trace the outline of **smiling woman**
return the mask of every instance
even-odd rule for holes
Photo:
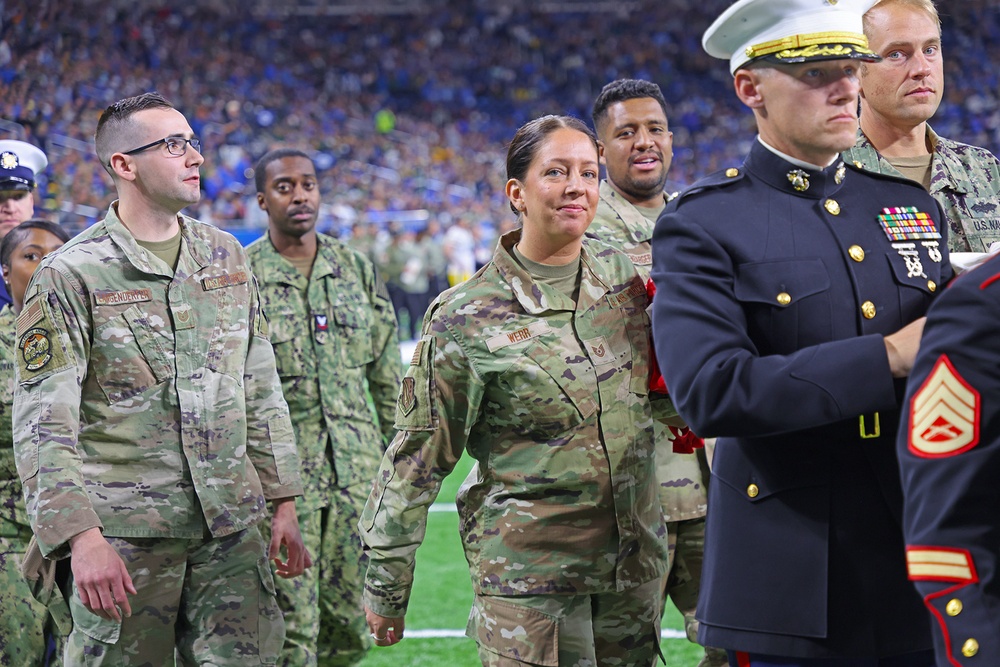
[[[476,463],[457,496],[459,527],[475,593],[467,634],[476,640],[482,664],[653,664],[658,652],[660,578],[666,567],[665,535],[653,474],[652,420],[647,396],[649,340],[646,288],[626,255],[583,235],[597,210],[598,156],[594,135],[578,119],[547,115],[520,128],[508,151],[506,194],[523,227],[502,237],[491,262],[432,306],[402,385],[396,416],[397,435],[385,456],[359,526],[370,558],[364,596],[370,629],[377,645],[388,646],[402,639],[414,565],[414,551],[424,535],[428,510],[446,477],[466,451]]]

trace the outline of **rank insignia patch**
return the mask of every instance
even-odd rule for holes
[[[403,415],[408,415],[413,411],[416,406],[415,389],[415,379],[412,377],[403,377],[401,384],[400,393],[398,403],[399,408]]]
[[[880,224],[890,241],[895,242],[923,240],[934,240],[942,238],[934,225],[933,219],[926,213],[920,211],[915,207],[892,207],[884,208],[878,219]]]
[[[979,440],[980,410],[981,406],[979,393],[960,376],[946,355],[942,355],[931,373],[912,399],[909,428],[909,449],[915,455],[924,458],[942,458],[956,455],[975,447]]]
[[[26,369],[30,371],[36,371],[45,367],[53,358],[47,330],[40,328],[32,328],[20,337],[19,346]]]

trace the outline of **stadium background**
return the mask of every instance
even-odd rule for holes
[[[532,0],[365,0],[193,0],[185,3],[142,0],[5,0],[0,7],[0,137],[31,141],[46,151],[51,165],[40,178],[37,213],[78,231],[102,216],[113,197],[111,182],[93,155],[92,137],[101,109],[120,97],[158,89],[185,113],[204,145],[203,201],[187,213],[231,231],[245,243],[261,235],[267,221],[255,204],[252,163],[268,149],[283,146],[301,147],[313,154],[320,171],[323,200],[319,228],[365,248],[376,259],[395,234],[420,231],[433,221],[444,231],[461,219],[473,229],[480,254],[488,257],[500,226],[512,222],[503,193],[505,143],[522,122],[545,113],[570,113],[588,121],[591,102],[605,83],[624,76],[657,81],[668,100],[675,150],[670,187],[679,187],[713,171],[740,163],[754,134],[753,117],[736,102],[726,64],[707,57],[700,48],[700,34],[730,0]],[[417,582],[407,624],[409,639],[393,649],[374,650],[364,666],[478,665],[471,641],[458,639],[472,598],[451,504],[462,470],[451,477],[429,522],[427,542],[418,554]],[[1000,146],[1000,13],[995,0],[940,1],[947,86],[943,103],[932,124],[940,135],[997,150]],[[681,638],[664,643],[669,665],[695,665],[697,651]],[[680,616],[670,611],[667,637],[679,636]]]

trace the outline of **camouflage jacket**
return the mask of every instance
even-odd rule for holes
[[[25,307],[17,319],[17,385],[14,398],[15,450],[30,520],[43,555],[68,556],[67,539],[96,525],[108,536],[195,538],[230,534],[254,524],[269,514],[265,500],[302,494],[288,409],[282,397],[257,288],[241,245],[230,235],[186,217],[180,217],[182,244],[176,272],[138,244],[118,218],[114,203],[106,217],[41,262],[27,289]]]
[[[327,506],[332,488],[371,482],[394,431],[393,420],[400,379],[400,363],[395,316],[384,285],[376,276],[373,265],[365,256],[330,237],[318,234],[318,249],[309,280],[290,263],[281,257],[267,235],[248,246],[247,253],[260,284],[261,300],[270,325],[270,338],[285,398],[288,403],[301,462],[305,496],[298,504],[310,510]],[[373,414],[366,397],[369,389],[377,414]]]
[[[15,381],[14,356],[15,318],[11,305],[5,305],[0,312],[0,537],[16,537],[19,533],[18,526],[28,526],[21,486],[17,473],[13,448],[12,425],[12,406]]]
[[[649,341],[646,290],[626,256],[597,241],[584,242],[579,295],[576,305],[560,293],[538,283],[511,258],[510,249],[521,238],[519,229],[502,237],[491,262],[468,281],[445,292],[434,303],[400,389],[396,420],[399,431],[385,456],[358,527],[370,558],[364,598],[370,610],[393,617],[406,612],[416,549],[423,536],[428,505],[434,501],[442,481],[466,450],[477,462],[457,497],[461,535],[475,590],[479,594],[520,595],[622,591],[661,576],[666,567],[665,527],[656,502],[651,414],[647,396],[648,370]]]
[[[1000,161],[986,149],[949,140],[938,136],[928,124],[927,131],[933,150],[931,182],[929,192],[941,204],[949,225],[949,249],[953,252],[985,252],[993,242],[1000,241]],[[872,145],[859,129],[856,145],[843,153],[844,158],[860,168],[882,174],[901,175]]]
[[[657,419],[654,423],[657,461],[657,478],[661,505],[667,521],[681,521],[705,516],[707,507],[706,472],[700,462],[703,453],[682,454],[673,452],[672,444],[673,434]],[[600,198],[596,215],[587,233],[623,251],[630,257],[644,281],[648,280],[652,266],[651,241],[654,225],[634,206],[613,189],[606,179],[600,183]],[[653,401],[654,416],[661,417],[676,413],[668,398]],[[676,195],[665,195],[666,202]]]

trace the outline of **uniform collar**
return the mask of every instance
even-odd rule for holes
[[[117,215],[117,199],[109,208],[104,224],[110,239],[120,248],[128,261],[137,269],[146,273],[173,277],[174,272],[164,270],[165,264],[150,252],[140,246],[132,234]],[[186,216],[178,214],[178,222],[180,227],[182,240],[180,255],[178,261],[178,269],[185,265],[187,256],[196,264],[192,269],[184,272],[191,274],[209,265],[212,261],[216,250],[223,253],[222,249],[214,249],[196,232],[196,221]]]
[[[926,126],[927,138],[931,146],[932,154],[930,194],[935,194],[944,190],[950,190],[963,195],[974,191],[966,169],[949,150],[940,151],[942,147],[947,148],[948,141],[940,138],[928,123]],[[859,129],[855,146],[844,153],[844,157],[862,169],[900,177],[904,177],[888,160],[877,151],[863,132]]]
[[[649,221],[638,209],[635,205],[628,201],[612,187],[608,179],[603,179],[600,184],[599,190],[600,200],[610,207],[623,222],[632,241],[637,243],[651,240],[653,227]],[[664,202],[668,202],[669,198],[664,192]]]
[[[310,278],[306,278],[293,264],[282,257],[273,244],[267,232],[261,242],[261,248],[265,261],[254,267],[255,272],[263,283],[278,283],[291,285],[300,290],[306,290],[310,281],[320,279],[327,276],[340,277],[340,268],[329,261],[324,250],[332,246],[333,241],[324,235],[317,233],[317,251]]]
[[[581,249],[581,281],[578,298],[575,307],[567,297],[545,285],[534,282],[530,274],[519,265],[512,255],[512,248],[521,239],[521,230],[517,229],[501,236],[494,253],[493,262],[501,276],[510,287],[516,299],[528,314],[539,315],[547,312],[576,310],[578,313],[586,311],[610,291],[605,277],[594,257],[588,251],[586,238]]]
[[[839,190],[848,176],[842,160],[838,159],[831,165],[821,170],[814,168],[807,169],[792,163],[768,149],[759,141],[755,141],[744,164],[745,169],[776,189],[805,198],[818,199],[830,197]],[[798,183],[800,189],[795,188]]]

